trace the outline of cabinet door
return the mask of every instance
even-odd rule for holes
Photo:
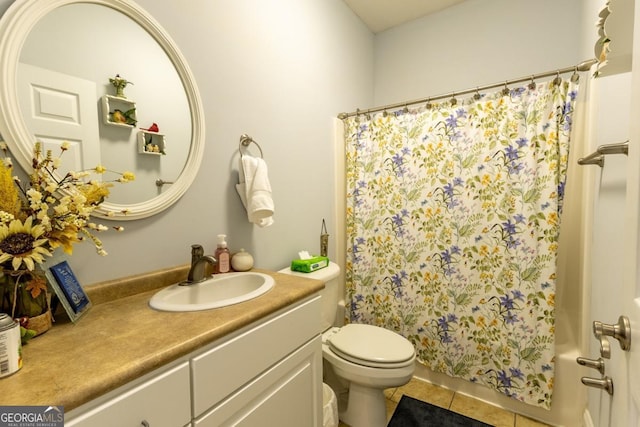
[[[318,336],[283,360],[194,422],[195,427],[216,427],[231,426],[254,427],[276,426],[281,427],[322,427],[322,358],[321,337]]]
[[[70,420],[65,420],[65,427],[139,427],[145,423],[153,427],[172,427],[188,425],[191,419],[190,402],[190,390],[189,363],[185,362],[175,367],[157,375],[137,386],[131,387],[125,386],[111,394],[116,396],[101,403],[91,404],[91,408]]]
[[[192,376],[194,416],[196,418],[261,374],[321,332],[320,316],[321,304],[320,297],[317,296],[260,324],[229,340],[197,356],[192,359]]]

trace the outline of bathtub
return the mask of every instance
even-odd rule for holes
[[[453,378],[443,374],[433,372],[420,363],[416,364],[415,377],[431,383],[477,399],[512,412],[534,419],[546,424],[554,426],[571,427],[582,426],[584,412],[587,405],[587,392],[586,387],[582,385],[580,379],[585,373],[576,362],[576,358],[581,355],[577,344],[577,340],[562,313],[557,319],[556,336],[556,355],[554,389],[551,410],[541,408],[529,405],[507,397],[489,388],[457,378]]]

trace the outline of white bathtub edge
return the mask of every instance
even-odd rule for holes
[[[594,427],[593,421],[592,419],[589,411],[588,408],[584,410],[583,417],[583,423],[582,427]]]

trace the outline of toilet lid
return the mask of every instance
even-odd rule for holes
[[[396,333],[380,327],[362,324],[349,324],[341,328],[328,339],[329,346],[335,353],[352,362],[377,367],[394,367],[403,366],[414,357],[414,347],[407,339]]]

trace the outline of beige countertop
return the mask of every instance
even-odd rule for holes
[[[183,266],[121,280],[86,287],[93,306],[75,325],[66,319],[66,315],[57,315],[58,321],[49,331],[33,339],[23,347],[23,368],[11,376],[0,378],[0,405],[47,405],[64,406],[65,413],[122,385],[192,352],[322,289],[324,284],[317,280],[259,270],[273,276],[276,282],[274,287],[261,297],[239,304],[217,309],[196,312],[178,313],[156,311],[148,306],[149,299],[159,289],[186,277],[187,266]]]

